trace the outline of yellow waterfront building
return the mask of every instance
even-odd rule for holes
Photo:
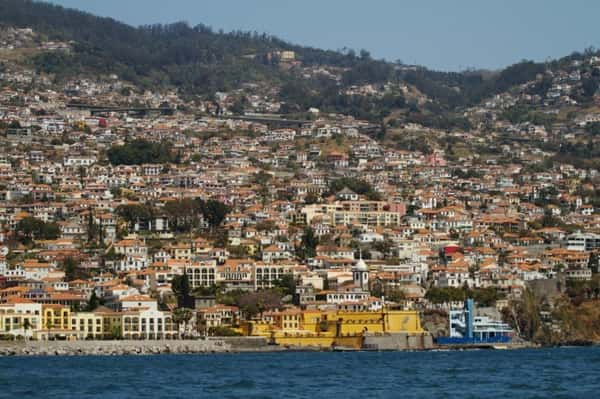
[[[72,339],[74,335],[71,329],[71,312],[68,306],[56,304],[42,304],[42,323],[41,328],[37,333],[37,339],[45,340],[51,338]]]
[[[428,333],[421,327],[419,313],[415,311],[382,310],[375,312],[370,311],[358,312],[334,310],[330,311],[290,309],[284,311],[265,313],[260,321],[251,321],[242,325],[242,331],[245,335],[265,337],[275,344],[294,346],[313,346],[327,348],[339,346],[357,349],[363,347],[363,341],[366,336],[380,336],[403,333],[409,336],[420,337]]]
[[[101,314],[94,312],[75,312],[71,314],[71,330],[76,333],[77,339],[101,339],[105,338],[104,325],[104,320]]]

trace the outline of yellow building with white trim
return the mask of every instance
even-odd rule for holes
[[[94,312],[77,312],[71,314],[71,329],[76,333],[77,339],[104,339],[104,321],[102,315]]]
[[[74,339],[75,335],[71,328],[71,312],[68,306],[56,304],[42,304],[42,324],[37,333],[37,338],[43,340],[52,338],[57,339]]]

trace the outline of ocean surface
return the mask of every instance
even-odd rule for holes
[[[600,347],[504,351],[496,350],[417,352],[397,352],[273,353],[99,357],[0,357],[0,398],[213,398],[309,398],[313,399],[354,398],[600,398]]]

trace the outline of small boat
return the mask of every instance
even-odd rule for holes
[[[331,347],[332,351],[337,352],[349,352],[360,351],[360,349],[355,348],[351,347],[341,346],[335,346],[335,345]]]

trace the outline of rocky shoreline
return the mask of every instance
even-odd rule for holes
[[[141,341],[127,340],[93,341],[20,341],[0,342],[0,356],[69,356],[102,355],[108,356],[131,355],[183,354],[219,353],[240,352],[266,352],[286,350],[286,348],[268,345],[265,339],[243,338],[215,338],[196,340],[181,340]]]
[[[356,350],[348,348],[326,348],[307,346],[299,347],[291,346],[269,345],[266,339],[258,337],[212,337],[207,339],[191,340],[118,340],[96,341],[0,341],[0,357],[7,356],[111,356],[177,354],[241,353],[246,352],[275,352]],[[521,349],[540,348],[545,346],[536,345],[529,343],[520,342],[511,344],[499,345],[452,345],[440,346],[432,344],[421,347],[377,346],[371,346],[360,350],[364,351],[409,351],[487,349]],[[597,343],[577,341],[563,345],[568,346],[583,346],[598,345]]]

